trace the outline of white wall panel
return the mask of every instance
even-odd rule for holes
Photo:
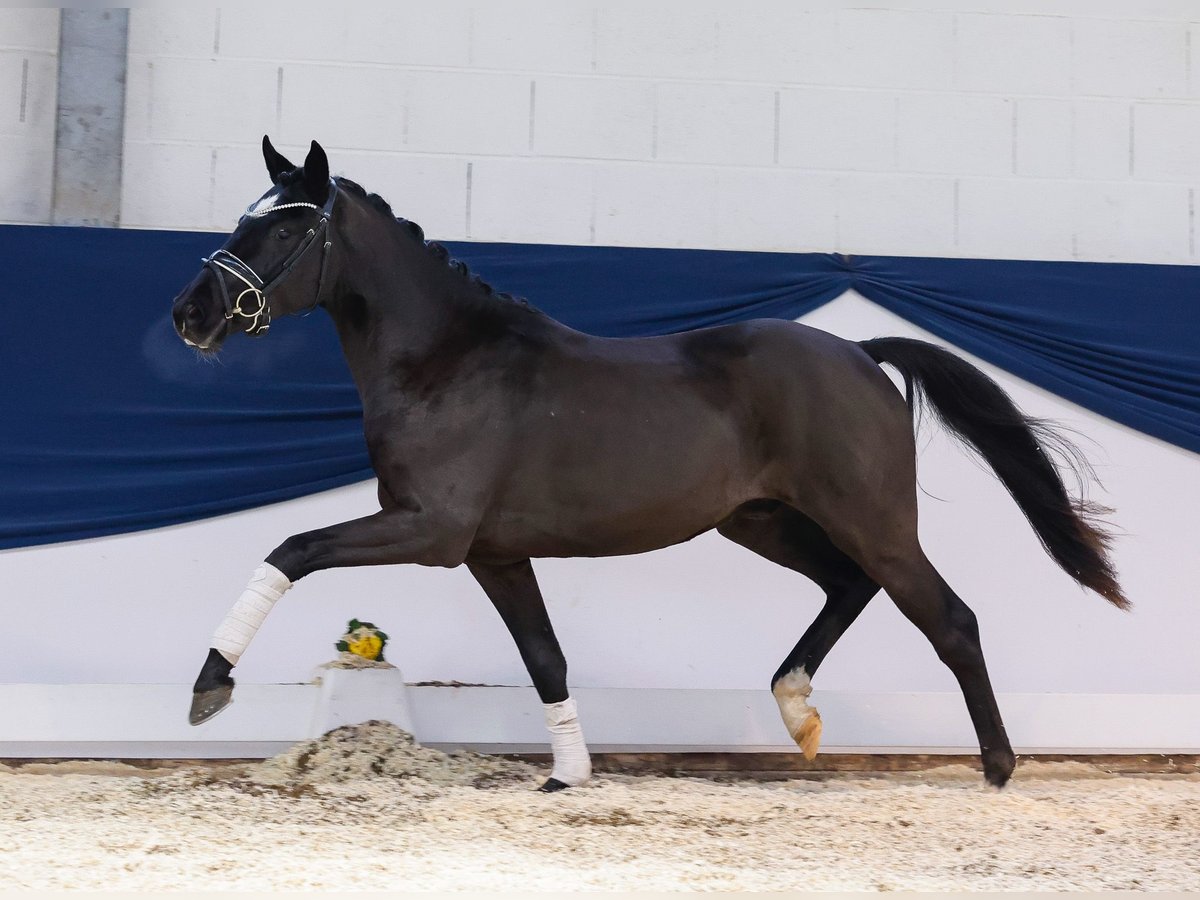
[[[714,246],[716,242],[716,200],[717,170],[710,168],[631,165],[599,168],[596,173],[596,244],[670,247]]]
[[[912,94],[900,98],[898,111],[897,164],[899,170],[909,172],[997,175],[1013,173],[1015,151],[1013,101],[1007,98],[987,96],[949,96],[942,94]]]
[[[837,17],[837,58],[835,62],[836,83],[848,85],[935,90],[946,90],[953,82],[955,17],[947,12],[929,12],[877,8],[842,10]]]
[[[665,83],[657,86],[654,153],[656,159],[705,163],[766,166],[774,162],[774,140],[775,93],[764,87]]]
[[[596,5],[594,70],[598,73],[695,78],[710,77],[716,58],[718,28],[711,7],[689,14],[690,7],[675,3],[655,4],[612,3]]]
[[[1128,20],[1077,19],[1073,21],[1072,76],[1075,93],[1081,94],[1130,97],[1182,97],[1188,94],[1188,55],[1186,22],[1157,22],[1139,21],[1131,16]]]
[[[1072,146],[1073,174],[1075,178],[1082,179],[1123,181],[1133,176],[1131,161],[1133,125],[1132,104],[1120,101],[1099,101],[1077,100],[1072,103]]]
[[[956,17],[955,86],[961,90],[1001,93],[1065,95],[1071,91],[1071,21],[1063,17],[990,14],[964,14]]]
[[[593,71],[596,10],[584,4],[560,3],[519,2],[515,3],[494,3],[475,7],[472,12],[470,36],[470,61],[472,66],[489,69],[563,73]]]
[[[921,255],[923,246],[954,246],[956,181],[947,177],[907,176],[900,178],[877,174],[844,173],[838,178],[838,250],[849,253],[904,255]]]
[[[1052,180],[964,179],[958,187],[958,255],[984,258],[1069,259],[1076,255],[1075,222],[1073,215],[1074,194],[1072,182]]]
[[[1014,142],[1016,175],[1045,178],[1070,178],[1073,172],[1074,145],[1073,106],[1070,101],[1059,99],[1023,98],[1015,102]]]
[[[1072,185],[1075,198],[1072,213],[1077,224],[1075,252],[1084,258],[1117,261],[1131,257],[1144,262],[1171,263],[1190,255],[1189,236],[1193,201],[1188,188],[1180,185],[1163,184],[1143,185],[1113,183],[1093,186]]]
[[[483,241],[543,241],[552,243],[587,244],[592,242],[594,228],[595,164],[588,162],[570,162],[542,160],[483,159],[473,163],[470,238]]]
[[[716,239],[719,246],[736,249],[778,250],[795,249],[820,250],[837,244],[838,176],[832,173],[810,172],[782,169],[729,169],[718,172],[716,220]]]
[[[546,77],[537,80],[533,149],[538,155],[586,157],[601,159],[649,159],[653,154],[655,121],[655,85],[650,81]]]
[[[1132,115],[1134,140],[1131,149],[1133,175],[1141,178],[1188,183],[1200,183],[1200,146],[1195,138],[1200,131],[1200,105],[1176,103],[1140,103],[1134,105]]]
[[[376,154],[357,180],[386,179],[390,192],[418,155],[482,174],[511,172],[532,197],[559,193],[560,209],[551,216],[543,204],[515,204],[503,219],[505,240],[636,243],[648,239],[664,246],[746,247],[749,233],[710,227],[713,208],[741,210],[767,248],[1030,258],[1195,262],[1195,221],[1182,218],[1165,182],[1193,188],[1200,180],[1200,72],[1187,47],[1197,39],[1194,8],[1185,2],[1013,4],[909,2],[895,8],[853,8],[844,3],[748,2],[736,10],[707,4],[561,4],[528,0],[483,4],[466,1],[448,4],[366,3],[328,9],[320,16],[280,16],[281,6],[234,10],[133,10],[126,140],[199,146],[230,162],[233,147],[252,151],[264,131],[293,146],[317,137],[330,150],[334,167],[354,178],[364,150]],[[811,242],[826,226],[797,229],[784,204],[754,188],[786,181],[779,171],[846,173],[835,199],[837,230],[823,245]],[[124,190],[132,224],[195,228],[194,206],[151,194],[159,164],[144,147],[127,154]],[[614,227],[634,198],[624,196],[611,214],[594,207],[593,184],[615,197],[631,181],[647,196],[633,205],[650,217],[626,233]],[[585,184],[564,184],[559,165],[481,165],[487,159],[563,161],[587,160]],[[466,237],[465,200],[455,187],[439,220]],[[519,188],[488,184],[486,203],[513,197]],[[221,188],[196,171],[193,190],[211,196]],[[643,163],[650,175],[630,173],[626,162]],[[992,208],[973,200],[994,194],[1000,199]],[[720,185],[720,196],[702,193],[701,185]]]
[[[897,164],[897,132],[898,96],[884,91],[805,89],[788,89],[780,93],[778,160],[780,164],[805,169],[834,169],[872,171],[894,171]]]

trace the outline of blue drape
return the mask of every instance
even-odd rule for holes
[[[0,226],[0,263],[5,321],[0,340],[0,549],[158,527],[280,501],[371,477],[361,433],[359,403],[329,321],[323,314],[279,321],[264,340],[231,340],[216,364],[201,361],[176,338],[169,322],[170,300],[199,269],[199,258],[221,243],[224,236],[192,233]],[[797,318],[853,287],[876,303],[1027,380],[1135,428],[1200,453],[1200,269],[1191,267],[835,256],[831,255],[454,243],[450,250],[493,284],[513,291],[575,328],[602,335],[658,334],[757,317]]]

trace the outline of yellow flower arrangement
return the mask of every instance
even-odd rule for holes
[[[365,659],[384,663],[383,648],[388,638],[387,634],[378,629],[373,623],[351,619],[348,624],[347,633],[334,645],[339,652],[348,652]]]

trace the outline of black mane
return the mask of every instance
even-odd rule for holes
[[[509,293],[498,291],[476,274],[472,273],[465,262],[451,257],[447,248],[439,242],[427,240],[420,225],[415,222],[396,215],[387,201],[377,194],[368,192],[362,186],[351,180],[342,176],[334,178],[339,188],[365,201],[371,206],[403,228],[412,239],[424,246],[427,251],[439,261],[446,264],[464,278],[473,286],[481,290],[487,295],[504,301],[515,302],[528,307],[528,302]]]

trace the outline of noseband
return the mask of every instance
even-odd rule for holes
[[[266,283],[251,266],[223,247],[202,260],[204,267],[211,269],[220,288],[227,321],[239,317],[252,320],[245,332],[252,336],[260,336],[268,331],[271,319],[268,295],[284,281],[305,255],[327,232],[338,190],[335,182],[331,178],[328,198],[323,208],[308,202],[286,203],[256,211],[250,206],[240,220],[259,218],[280,210],[292,208],[311,208],[320,212],[320,220],[315,226],[308,229],[301,242],[285,260],[280,272]],[[320,301],[331,242],[323,239],[320,271],[315,297],[309,310],[315,308]],[[246,286],[232,299],[224,273],[229,273]],[[247,295],[251,296],[251,303],[257,303],[255,308],[243,309],[243,302]]]

